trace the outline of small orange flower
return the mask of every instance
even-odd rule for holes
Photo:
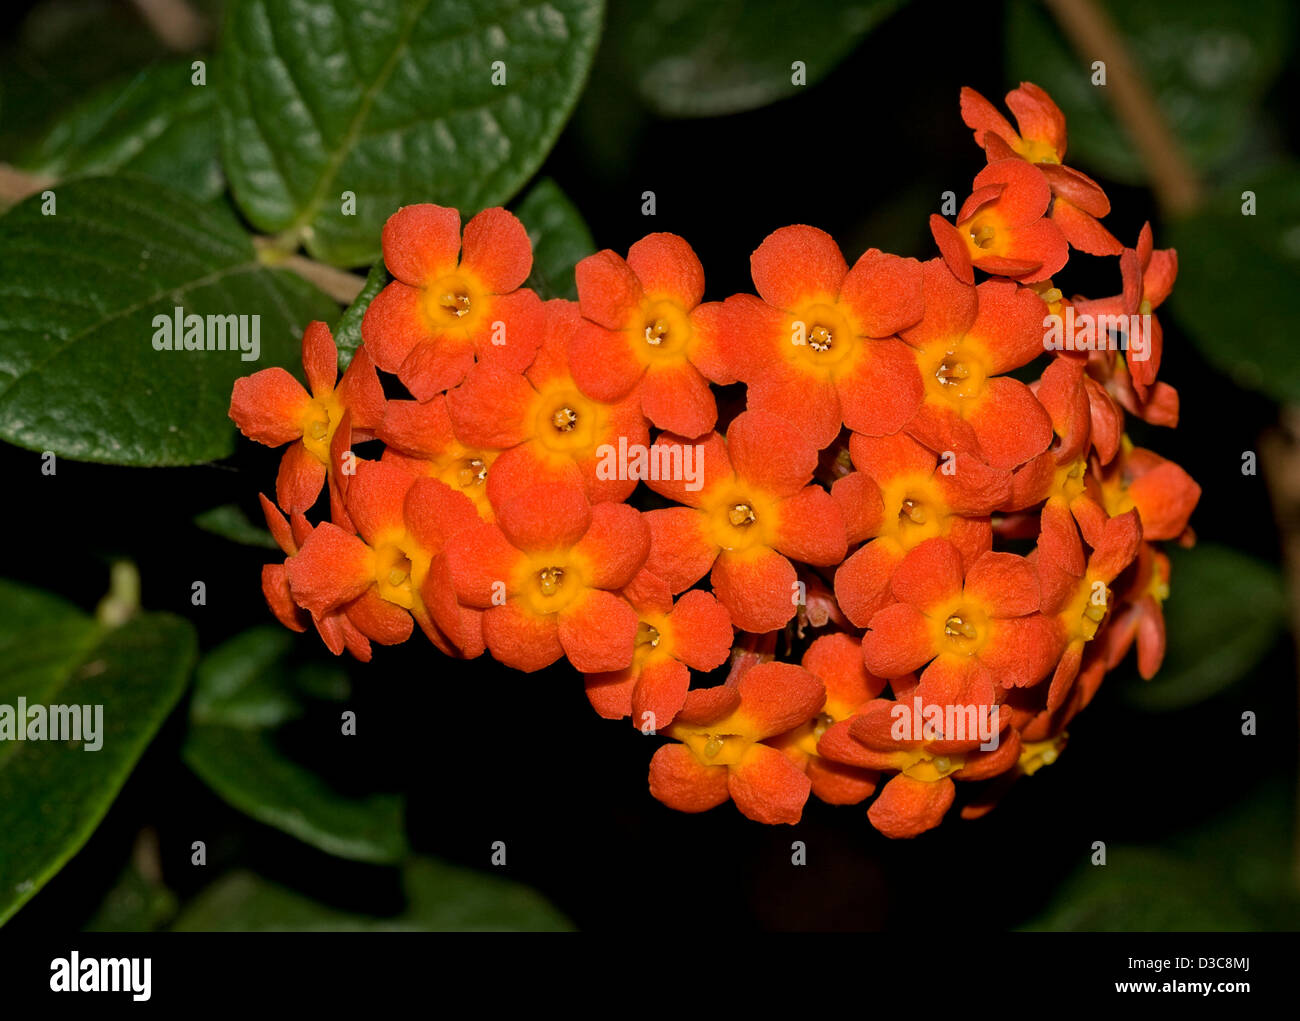
[[[652,758],[649,776],[651,794],[666,805],[683,812],[703,812],[731,799],[745,816],[760,822],[797,824],[811,789],[811,781],[788,757],[763,741],[802,726],[819,712],[826,696],[821,682],[809,672],[791,664],[768,662],[750,668],[735,685],[690,691],[680,714],[666,733],[680,743],[661,746]]]
[[[326,323],[313,321],[303,333],[302,358],[310,393],[283,368],[271,367],[235,381],[229,415],[246,437],[272,447],[293,443],[283,456],[276,484],[277,502],[286,512],[306,512],[317,500],[328,474],[333,477],[331,451],[346,415],[352,430],[342,429],[341,444],[345,450],[352,440],[366,440],[379,425],[384,415],[384,393],[368,353],[357,351],[337,387],[338,351]],[[337,504],[337,487],[332,487],[331,500]]]
[[[832,443],[842,426],[873,435],[889,435],[905,425],[916,411],[922,393],[914,358],[894,334],[918,322],[923,312],[920,263],[871,248],[850,269],[835,241],[823,231],[804,225],[783,227],[766,237],[751,257],[751,270],[758,297],[737,294],[724,303],[722,351],[730,379],[744,380],[748,388],[748,409],[776,414],[795,424],[820,449]]]
[[[649,532],[639,512],[627,505],[607,502],[590,505],[579,486],[544,482],[520,493],[499,507],[496,523],[481,522],[451,538],[448,548],[449,571],[457,595],[465,605],[483,610],[483,636],[493,656],[506,665],[528,672],[536,671],[565,656],[577,670],[587,673],[621,671],[633,664],[638,627],[638,613],[616,593],[627,585],[641,568],[649,549]]]
[[[717,404],[705,375],[718,375],[721,303],[701,304],[705,279],[699,260],[687,242],[672,233],[654,233],[633,244],[625,260],[609,249],[580,260],[575,269],[582,319],[573,334],[569,351],[573,377],[584,394],[606,403],[617,403],[635,391],[643,413],[656,427],[691,437],[709,432],[716,424]]]
[[[329,522],[317,526],[287,563],[288,582],[294,601],[316,616],[340,611],[367,637],[384,645],[404,642],[412,632],[412,617],[441,652],[473,657],[484,651],[480,615],[455,604],[443,549],[449,538],[480,522],[469,499],[432,478],[414,480],[397,466],[361,461],[348,494],[348,511],[360,534],[354,535]]]
[[[965,452],[953,451],[942,462],[934,453],[905,434],[876,438],[854,434],[849,442],[852,462],[859,470],[837,481],[833,490],[848,519],[861,525],[854,537],[871,539],[838,567],[834,580],[835,595],[844,613],[856,627],[866,627],[874,613],[893,601],[891,577],[905,555],[925,540],[942,536],[959,548],[966,567],[992,548],[992,530],[989,517],[1010,495],[1010,473],[990,467]]]
[[[632,716],[633,725],[653,731],[669,726],[684,703],[689,686],[691,668],[705,673],[724,665],[731,652],[733,632],[729,614],[714,596],[701,590],[687,591],[674,603],[667,584],[642,571],[638,583],[624,592],[639,616],[632,665],[621,670],[585,675],[586,692],[592,705],[603,718],[615,719]]]
[[[698,458],[702,466],[698,485],[685,478],[651,479],[648,485],[657,492],[686,506],[649,511],[646,515],[653,539],[646,570],[667,582],[673,593],[687,589],[710,570],[713,589],[739,629],[762,633],[781,627],[794,616],[800,602],[797,575],[789,557],[811,564],[832,565],[843,559],[847,545],[843,514],[833,497],[818,485],[810,485],[818,454],[804,434],[777,417],[760,411],[746,411],[731,422],[725,442],[716,432],[699,444]],[[679,450],[693,441],[661,433],[654,448]]]
[[[1066,126],[1064,116],[1045,91],[1033,84],[1025,82],[1006,96],[1007,105],[1015,115],[1020,130],[1016,131],[988,100],[973,89],[963,87],[960,98],[963,121],[974,130],[976,143],[985,149],[989,163],[1008,158],[1019,158],[1036,166],[1049,182],[1053,196],[1050,217],[1073,247],[1093,255],[1118,255],[1123,247],[1097,220],[1110,212],[1110,204],[1102,189],[1087,176],[1062,164],[1066,150]]]
[[[974,190],[958,212],[955,227],[936,213],[929,218],[932,235],[952,273],[965,283],[974,284],[973,268],[1028,283],[1044,280],[1058,272],[1068,260],[1068,244],[1059,227],[1047,216],[1052,197],[1051,187],[1039,169],[1015,157],[991,163],[974,179]]]
[[[468,374],[463,384],[448,394],[448,410],[456,436],[471,449],[500,451],[486,477],[486,497],[498,509],[514,496],[544,481],[581,486],[591,502],[624,501],[636,487],[637,479],[626,472],[606,470],[620,448],[648,448],[649,432],[635,392],[615,403],[605,403],[584,395],[571,374],[568,355],[569,340],[578,324],[577,304],[558,299],[545,303],[543,341],[532,364],[524,375],[496,365],[479,364]]]
[[[530,290],[522,287],[532,267],[531,245],[522,223],[502,207],[483,210],[469,221],[461,235],[459,211],[426,203],[402,207],[388,219],[383,229],[382,244],[385,264],[394,278],[369,304],[361,324],[364,343],[380,370],[395,373],[417,399],[423,401],[461,382],[476,359],[519,372],[531,363],[540,338],[541,300]]]
[[[863,705],[880,695],[887,682],[867,672],[863,664],[860,643],[844,633],[822,635],[812,643],[802,658],[802,666],[824,684],[826,699],[821,712],[802,726],[771,739],[767,742],[780,750],[805,772],[811,783],[812,793],[828,804],[857,804],[875,792],[879,777],[878,771],[836,761],[820,754],[819,743],[828,729],[853,717]]]
[[[936,451],[962,449],[975,453],[995,468],[1013,469],[1046,450],[1053,437],[1052,421],[1026,385],[1003,374],[1025,365],[1043,352],[1044,322],[1048,307],[1034,291],[1005,280],[989,280],[976,287],[957,280],[941,260],[932,260],[924,265],[925,316],[914,326],[903,331],[902,338],[915,349],[924,385],[924,400],[906,430],[925,445]]]

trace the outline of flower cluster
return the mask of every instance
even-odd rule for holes
[[[1154,313],[1175,281],[1176,253],[1154,248],[1149,225],[1125,248],[1101,222],[1110,205],[1099,185],[1065,164],[1065,119],[1044,91],[1026,82],[1005,98],[1017,127],[975,91],[962,90],[961,112],[988,160],[954,219],[930,218],[939,256],[924,262],[871,249],[850,265],[828,233],[800,224],[773,231],[750,256],[754,292],[706,302],[704,269],[687,241],[668,233],[649,234],[622,255],[603,250],[576,265],[577,301],[543,300],[525,286],[533,258],[526,228],[505,209],[485,209],[462,227],[458,211],[427,204],[401,208],[383,228],[383,257],[393,279],[366,309],[360,346],[340,381],[335,345],[325,324],[312,322],[302,337],[306,390],[284,369],[268,369],[235,383],[230,415],[250,439],[289,447],[264,512],[286,559],[263,569],[263,590],[274,614],[294,631],[313,626],[331,650],[369,660],[373,645],[404,642],[417,626],[444,653],[535,671],[564,659],[581,674],[595,712],[667,739],[650,759],[649,791],[668,807],[696,813],[730,799],[752,820],[797,823],[810,793],[831,804],[870,803],[869,821],[888,837],[912,837],[939,824],[963,788],[962,817],[985,813],[1011,782],[1058,757],[1070,723],[1132,646],[1147,678],[1162,662],[1170,564],[1158,543],[1193,541],[1188,522],[1200,489],[1182,469],[1126,437],[1126,416],[1169,427],[1178,421],[1178,394],[1158,378],[1163,338]],[[1054,281],[1073,251],[1118,259],[1120,293],[1100,299],[1068,298]],[[410,399],[386,398],[380,372],[400,380]],[[306,517],[327,489],[328,521]]]

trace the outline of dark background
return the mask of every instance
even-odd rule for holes
[[[1244,681],[1188,710],[1154,714],[1135,707],[1124,693],[1140,682],[1127,664],[1109,677],[1096,700],[1070,727],[1069,749],[1055,764],[1019,782],[991,816],[970,823],[951,815],[939,831],[912,842],[890,842],[870,828],[863,807],[830,807],[811,799],[799,826],[760,827],[727,805],[701,816],[678,815],[650,798],[645,773],[657,740],[592,713],[577,675],[562,665],[527,676],[484,659],[464,664],[443,659],[418,635],[401,648],[379,649],[369,667],[349,662],[358,736],[338,736],[338,706],[324,703],[283,731],[285,747],[343,790],[402,792],[414,850],[487,870],[492,841],[507,842],[510,877],[535,886],[582,929],[668,929],[708,936],[735,929],[895,929],[932,933],[941,952],[976,923],[984,930],[1030,925],[1076,886],[1062,887],[1088,863],[1094,841],[1158,849],[1215,878],[1241,871],[1247,847],[1261,842],[1290,857],[1297,741],[1295,668],[1285,640]],[[543,169],[573,197],[601,246],[621,250],[652,229],[684,234],[704,262],[710,300],[750,288],[747,255],[773,228],[803,221],[831,231],[851,259],[871,245],[926,259],[934,254],[925,219],[948,189],[963,197],[984,160],[958,116],[958,90],[969,84],[996,101],[1015,83],[1004,76],[1002,23],[984,4],[934,5],[917,3],[890,18],[823,82],[755,112],[698,120],[661,120],[636,104],[602,50],[586,97]],[[109,562],[127,556],[140,567],[144,607],[180,613],[195,622],[203,650],[270,618],[259,589],[259,568],[271,556],[197,530],[196,513],[236,500],[258,521],[257,492],[271,490],[279,454],[243,441],[233,461],[194,468],[137,470],[60,461],[57,477],[41,477],[39,454],[0,446],[7,537],[3,572],[92,608],[107,588]],[[180,763],[184,705],[160,732],[90,843],[9,923],[11,932],[82,927],[127,862],[142,826],[156,830],[164,881],[183,902],[228,868],[243,866],[334,906],[381,915],[402,906],[398,872],[328,856],[230,809]],[[1278,409],[1211,370],[1166,314],[1163,375],[1182,395],[1183,419],[1178,431],[1135,429],[1135,435],[1188,469],[1205,490],[1193,523],[1198,535],[1276,562],[1279,543],[1262,477],[1242,478],[1241,461]],[[1160,245],[1161,224],[1150,192],[1103,182],[1114,206],[1107,226],[1129,245],[1149,217]],[[1070,265],[1070,289],[1100,294],[1119,290],[1114,260],[1101,260],[1092,279],[1078,259]],[[1264,101],[1280,113],[1297,90],[1295,62]],[[1297,916],[1281,902],[1257,925],[1294,928]],[[1242,739],[1239,718],[1246,708],[1258,713],[1259,737]],[[1198,893],[1208,906],[1237,894],[1212,882]],[[190,606],[190,585],[199,578],[207,584],[207,606]],[[208,844],[207,868],[190,866],[191,841]],[[324,654],[313,634],[296,646],[305,659]],[[19,3],[0,14],[9,33],[26,12]],[[790,865],[793,840],[807,844],[807,867]],[[642,191],[656,192],[657,217],[641,216]],[[1282,117],[1294,152],[1298,119]]]

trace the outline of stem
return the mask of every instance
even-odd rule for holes
[[[287,269],[318,287],[336,301],[346,305],[351,304],[364,287],[365,279],[359,275],[324,264],[292,251],[286,251],[276,239],[256,237],[254,243],[260,261],[267,266]]]

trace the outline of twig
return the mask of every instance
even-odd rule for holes
[[[54,177],[32,173],[18,169],[7,163],[0,163],[0,206],[10,206],[18,203],[34,194],[38,194],[53,185],[55,181]]]
[[[184,0],[131,0],[155,36],[170,50],[181,53],[193,51],[208,42],[211,37],[211,26],[207,19]]]
[[[287,269],[311,283],[335,300],[345,305],[352,304],[365,285],[365,277],[318,262],[298,253],[284,251],[274,239],[263,237],[254,237],[254,244],[260,259],[267,266]]]
[[[1192,211],[1201,201],[1201,185],[1140,72],[1131,58],[1120,34],[1107,14],[1092,0],[1044,0],[1077,51],[1087,60],[1103,60],[1106,66],[1107,91],[1122,122],[1150,173],[1154,190],[1163,207],[1171,213],[1182,214]]]

